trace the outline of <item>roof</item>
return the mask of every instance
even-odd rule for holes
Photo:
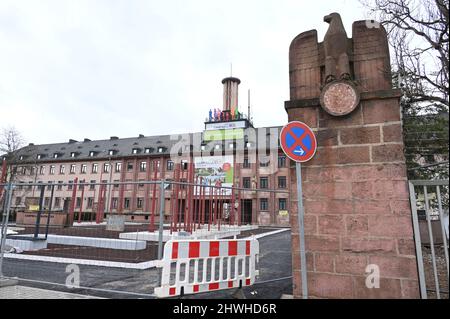
[[[23,163],[71,161],[115,158],[146,156],[159,156],[170,155],[172,148],[178,143],[184,146],[184,142],[180,143],[182,135],[186,141],[188,135],[191,142],[190,149],[194,152],[202,152],[201,145],[207,145],[206,150],[212,150],[213,146],[218,144],[235,142],[235,150],[242,150],[247,147],[245,143],[237,143],[233,140],[203,142],[203,132],[193,133],[152,136],[143,136],[128,138],[122,138],[112,137],[107,140],[92,140],[86,139],[83,141],[70,140],[66,143],[45,144],[37,145],[31,144],[14,152],[10,160]],[[256,148],[259,135],[263,136],[257,131],[252,134],[252,128],[244,129],[244,141],[251,143],[249,148]],[[258,128],[254,130],[276,130],[277,141],[281,126]],[[267,148],[274,148],[269,142],[270,134],[266,133],[266,142]]]

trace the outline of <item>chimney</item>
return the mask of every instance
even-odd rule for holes
[[[28,147],[29,146],[34,146],[34,143],[29,143]]]
[[[84,138],[84,142],[91,142],[91,140],[87,138]]]
[[[139,134],[139,138],[144,138],[144,135],[143,134]]]
[[[233,77],[227,77],[222,80],[223,88],[223,111],[230,111],[233,107],[236,108],[238,107],[238,85],[239,85],[241,81],[237,78]]]
[[[69,144],[72,144],[77,142],[77,140],[71,139],[69,139]]]
[[[118,140],[118,137],[116,136],[112,136],[111,135],[110,140]]]

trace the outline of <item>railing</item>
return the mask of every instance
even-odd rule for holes
[[[448,249],[449,229],[449,180],[431,181],[422,181],[414,180],[409,182],[410,198],[412,213],[415,244],[418,266],[420,290],[422,299],[433,298],[441,299],[449,297],[449,253]]]

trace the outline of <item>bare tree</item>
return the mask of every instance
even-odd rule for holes
[[[0,135],[0,154],[5,154],[9,155],[20,148],[24,145],[24,139],[20,133],[15,127],[11,126],[12,127],[7,127],[2,129]]]
[[[449,99],[449,0],[363,0],[370,9],[371,15],[386,28],[392,50],[393,62],[393,74],[397,77],[394,82],[403,90],[405,111],[409,114],[420,114],[432,112],[448,111]]]

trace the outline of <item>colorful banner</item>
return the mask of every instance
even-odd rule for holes
[[[212,186],[233,187],[234,172],[234,168],[233,157],[231,154],[226,156],[218,156],[198,157],[194,158],[195,172],[195,176],[198,183],[202,182],[203,185]],[[231,190],[227,189],[223,189],[225,195],[231,195]],[[205,188],[207,194],[209,194],[209,188]]]

